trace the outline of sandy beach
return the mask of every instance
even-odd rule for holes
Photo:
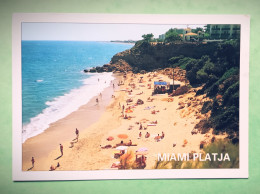
[[[129,146],[126,151],[135,153],[139,148],[145,148],[148,150],[145,156],[147,157],[145,169],[153,169],[156,162],[158,153],[180,153],[201,152],[200,147],[201,141],[209,142],[213,136],[211,132],[204,134],[192,134],[191,132],[196,124],[202,119],[210,115],[210,113],[203,115],[200,113],[203,102],[209,100],[205,95],[195,96],[194,88],[184,95],[170,97],[166,94],[160,94],[152,96],[154,81],[164,80],[168,82],[172,80],[168,76],[158,73],[136,74],[132,76],[129,72],[126,79],[119,77],[114,81],[115,89],[112,84],[102,94],[102,100],[99,95],[99,105],[96,106],[95,97],[90,102],[68,116],[54,123],[43,133],[27,140],[23,145],[23,170],[28,170],[31,166],[31,157],[34,156],[35,160],[35,166],[32,170],[38,171],[49,170],[51,165],[56,166],[59,161],[60,166],[55,170],[95,170],[112,169],[111,165],[120,161],[114,158],[114,153],[119,152],[114,148],[103,149],[100,147],[109,146],[116,147],[120,142],[127,143],[131,140],[137,146]],[[79,140],[75,141],[75,128],[79,128]],[[60,142],[64,148],[64,153],[62,158],[59,146]],[[123,81],[125,85],[117,86],[119,81]],[[123,119],[122,112],[129,117],[128,119]],[[139,98],[144,104],[136,105]],[[164,137],[157,140],[155,137],[160,136],[164,133]],[[110,141],[106,140],[110,136],[114,139]],[[215,138],[224,138],[223,134]],[[147,131],[151,136],[146,138]],[[182,81],[180,85],[185,85]],[[134,83],[136,87],[131,87]],[[132,101],[127,104],[127,100]],[[125,137],[120,138],[120,134]],[[151,83],[151,87],[147,86]]]

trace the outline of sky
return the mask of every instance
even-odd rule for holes
[[[123,40],[141,40],[143,34],[154,33],[154,38],[158,38],[158,36],[165,33],[171,28],[187,28],[187,26],[191,28],[202,27],[206,24],[198,25],[159,25],[137,24],[91,24],[69,23],[22,23],[22,40],[62,40],[85,41],[100,41]]]

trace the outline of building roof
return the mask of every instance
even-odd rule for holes
[[[167,82],[162,82],[156,81],[155,80],[154,85],[167,85]]]
[[[185,36],[197,36],[198,34],[190,32],[190,33],[185,34]]]

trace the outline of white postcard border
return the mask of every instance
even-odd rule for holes
[[[51,180],[87,180],[120,179],[158,179],[181,178],[248,178],[248,130],[249,124],[248,120],[249,112],[249,46],[250,24],[250,17],[247,15],[180,15],[130,14],[89,14],[33,13],[13,13],[12,34],[12,106],[13,144],[12,151],[13,181],[28,181]],[[239,125],[240,129],[239,150],[239,157],[240,165],[238,169],[193,169],[141,170],[115,170],[81,171],[29,171],[22,171],[22,136],[21,132],[22,126],[22,115],[21,60],[21,26],[22,22],[50,22],[81,23],[88,23],[133,24],[241,24],[240,70],[240,114]]]

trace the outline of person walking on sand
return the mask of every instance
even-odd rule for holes
[[[139,130],[142,130],[143,128],[141,122],[140,125]]]
[[[79,134],[79,129],[78,131],[77,127],[75,131],[76,137],[77,142],[78,142]]]
[[[99,101],[98,98],[96,98],[96,102],[98,105]]]
[[[34,166],[35,160],[33,156],[31,160],[32,164],[32,169]]]
[[[163,139],[165,135],[163,131],[162,132],[161,139]]]
[[[63,146],[64,145],[60,144],[60,148],[61,156],[63,156]]]

